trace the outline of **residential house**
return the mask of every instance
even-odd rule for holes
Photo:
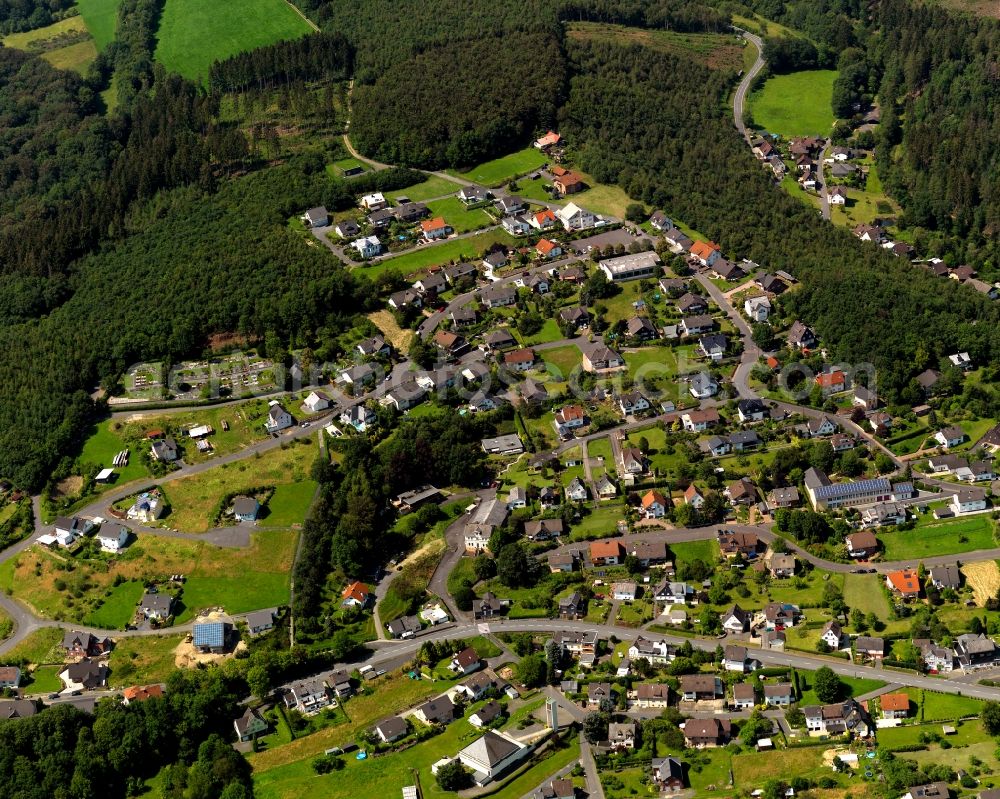
[[[850,733],[858,737],[867,738],[871,733],[873,726],[861,706],[853,698],[840,703],[822,706],[810,706],[803,708],[807,731],[812,735],[826,735],[833,736]]]
[[[354,581],[347,586],[342,592],[342,606],[364,608],[368,605],[372,597],[371,589],[365,584],[358,581]]]
[[[468,674],[479,669],[484,664],[473,647],[467,647],[454,655],[448,668],[453,672],[457,674]]]
[[[580,306],[566,308],[559,310],[559,320],[575,330],[588,327],[590,322],[590,314],[586,309]]]
[[[769,299],[765,296],[759,296],[746,299],[744,303],[744,311],[748,318],[753,322],[763,322],[767,320],[771,312],[772,307]]]
[[[234,721],[234,727],[237,737],[240,742],[246,742],[254,740],[259,736],[266,734],[269,729],[269,725],[257,709],[248,707],[243,714],[243,715]]]
[[[590,548],[590,556],[591,562],[595,565],[618,565],[624,561],[625,553],[623,545],[619,541],[611,540],[604,540],[592,542]]]
[[[724,496],[734,505],[754,505],[757,501],[757,490],[752,481],[748,477],[743,477],[730,484],[723,492]]]
[[[588,492],[586,486],[580,478],[574,478],[567,486],[565,490],[566,496],[569,501],[574,501],[578,502],[587,500],[588,496]]]
[[[965,633],[956,637],[954,645],[955,655],[960,668],[967,671],[982,667],[991,667],[995,665],[998,659],[998,650],[995,642],[984,634]]]
[[[669,706],[670,690],[668,684],[656,683],[641,683],[635,686],[635,699],[632,704],[635,707],[644,709],[657,708],[665,708]]]
[[[558,434],[567,438],[571,431],[579,429],[585,426],[586,422],[586,415],[584,409],[579,405],[574,404],[572,405],[565,405],[556,412],[554,420],[554,425]]]
[[[560,257],[563,253],[562,247],[558,242],[548,239],[543,238],[538,241],[535,246],[536,253],[543,259],[551,259]]]
[[[507,507],[512,510],[527,507],[527,495],[525,489],[515,485],[509,492],[507,502]]]
[[[616,705],[616,700],[610,682],[592,682],[587,685],[587,703],[589,707],[594,708],[599,707],[601,703],[606,701]]]
[[[653,593],[654,601],[666,604],[680,604],[685,605],[695,600],[695,593],[693,587],[684,582],[676,581],[666,581],[656,588]]]
[[[170,437],[165,437],[164,439],[152,441],[150,454],[153,460],[165,463],[171,463],[177,460],[179,456],[178,447],[174,438]]]
[[[910,697],[905,693],[899,692],[882,694],[879,698],[879,702],[883,719],[903,719],[907,717],[909,713]]]
[[[718,279],[723,279],[729,281],[736,281],[745,277],[745,272],[740,266],[720,257],[711,265],[711,274]]]
[[[767,707],[787,707],[794,702],[794,690],[791,683],[778,683],[764,685],[764,702]]]
[[[928,784],[910,787],[908,791],[901,799],[949,799],[950,795],[950,790],[946,782],[936,782]],[[991,792],[985,792],[979,795],[981,799],[985,794]]]
[[[685,412],[681,416],[681,421],[684,428],[691,432],[702,432],[720,423],[721,419],[716,408],[707,408],[705,409],[697,409]]]
[[[683,318],[680,324],[680,330],[686,336],[698,335],[711,332],[714,328],[715,322],[711,316],[702,314]]]
[[[344,425],[349,425],[359,432],[365,432],[371,425],[375,423],[377,416],[373,409],[363,404],[357,404],[346,409],[340,414],[339,419]]]
[[[779,487],[772,490],[768,497],[769,504],[773,508],[790,508],[797,507],[801,501],[798,489],[794,487]]]
[[[564,533],[564,527],[562,519],[558,518],[554,519],[546,519],[526,521],[524,524],[524,534],[527,539],[534,542],[548,540],[558,537]]]
[[[612,480],[611,480],[606,473],[597,480],[595,485],[599,499],[604,500],[612,499],[617,495],[618,489]]]
[[[245,618],[247,626],[248,633],[253,636],[259,635],[273,629],[278,612],[277,608],[269,608],[248,613]]]
[[[788,343],[791,347],[802,350],[810,349],[814,348],[817,342],[816,336],[810,328],[797,319],[792,325],[787,336]]]
[[[230,624],[223,622],[206,622],[204,623],[195,623],[192,630],[192,645],[198,651],[204,654],[223,654],[227,648],[227,644],[232,632],[232,628]]]
[[[484,451],[488,454],[495,455],[518,455],[524,452],[524,447],[523,443],[517,434],[508,434],[492,438],[483,439],[481,443]]]
[[[567,231],[579,231],[595,227],[597,219],[594,214],[578,206],[575,203],[571,202],[559,209],[556,213],[560,221]]]
[[[984,489],[973,487],[963,487],[957,493],[953,495],[950,506],[954,514],[958,515],[966,513],[971,513],[981,511],[987,509],[987,495]]]
[[[464,186],[458,193],[459,198],[465,205],[475,205],[488,201],[492,195],[487,189],[474,185],[469,186]]]
[[[731,736],[731,722],[727,719],[709,718],[711,719],[689,719],[685,722],[683,727],[686,747],[694,748],[712,748],[724,745],[728,742]]]
[[[645,568],[662,566],[667,568],[669,573],[672,573],[672,563],[668,562],[668,550],[665,542],[661,541],[639,541],[634,543],[631,554],[638,559],[641,565]]]
[[[516,301],[517,294],[515,289],[509,286],[499,286],[486,289],[479,293],[479,297],[480,301],[485,307],[490,308],[504,307],[513,305]]]
[[[350,246],[357,251],[358,255],[363,259],[369,259],[375,257],[380,254],[382,247],[380,240],[374,235],[359,238],[352,242]]]
[[[537,358],[533,349],[529,348],[523,348],[510,352],[504,354],[503,361],[505,366],[510,369],[521,372],[526,372],[533,368]]]
[[[676,648],[662,639],[652,640],[639,635],[627,650],[627,657],[633,661],[642,658],[646,659],[650,664],[660,666],[669,664],[676,658]]]
[[[961,445],[965,439],[965,434],[960,426],[948,426],[936,432],[933,437],[939,443],[942,448],[947,449]]]
[[[81,690],[94,690],[106,686],[109,673],[108,667],[105,663],[96,661],[89,658],[85,658],[70,664],[57,675],[65,686],[66,690],[72,691]]]
[[[596,661],[598,644],[600,640],[596,631],[581,632],[577,631],[566,632],[560,631],[553,634],[552,639],[561,649],[564,653],[579,659],[581,665],[589,667]]]
[[[708,372],[700,372],[690,377],[688,382],[689,392],[695,399],[705,399],[715,395],[718,391],[718,385]]]
[[[723,666],[726,671],[730,671],[742,673],[752,670],[753,660],[749,658],[747,648],[743,646],[731,645],[725,648],[723,659]]]
[[[238,522],[256,522],[261,507],[259,502],[256,498],[243,495],[234,498],[233,503],[233,513],[234,519]]]
[[[621,368],[624,364],[624,360],[620,354],[603,344],[597,344],[582,353],[582,366],[585,371],[593,373]]]
[[[494,593],[487,591],[481,599],[473,600],[473,616],[477,620],[493,618],[502,614],[504,610],[504,606]]]
[[[329,225],[330,219],[329,213],[325,207],[319,206],[306,211],[303,218],[306,225],[310,228],[314,228],[323,227]]]
[[[434,336],[434,343],[444,357],[449,358],[457,358],[469,350],[470,346],[467,340],[462,336],[450,331],[442,330],[437,330]]]
[[[569,573],[574,572],[578,564],[579,560],[575,553],[550,552],[547,557],[550,573]]]
[[[740,423],[748,423],[764,420],[768,413],[767,408],[761,400],[757,399],[744,399],[737,402],[737,412]]]
[[[785,554],[773,553],[768,562],[768,570],[772,577],[776,579],[789,578],[794,576],[796,561],[795,556],[791,554]]]
[[[97,536],[97,540],[101,547],[102,551],[114,554],[120,552],[126,548],[131,536],[131,532],[128,527],[118,524],[106,523],[101,526],[100,531]]]
[[[830,647],[830,649],[836,651],[841,649],[844,636],[841,626],[838,622],[831,620],[826,623],[821,631],[820,640]]]
[[[900,570],[890,572],[885,575],[885,581],[888,588],[894,593],[899,595],[904,599],[914,599],[919,597],[920,589],[920,583],[916,570],[905,568]]]
[[[161,621],[169,618],[172,612],[173,597],[169,594],[159,593],[152,593],[146,592],[140,600],[139,607],[145,618],[150,620]]]
[[[522,216],[505,216],[501,221],[502,227],[512,236],[518,237],[527,235],[532,229],[530,223]]]
[[[421,631],[422,626],[418,617],[414,616],[403,616],[389,622],[386,626],[387,631],[393,639],[404,639],[411,638],[417,633]]]
[[[629,721],[623,723],[613,722],[609,724],[608,742],[611,749],[616,750],[629,750],[635,748],[636,736],[636,730],[637,724],[633,721]]]
[[[856,656],[860,662],[880,662],[885,656],[886,648],[884,639],[880,637],[858,636],[854,642],[854,648]]]
[[[427,702],[419,707],[414,713],[415,718],[428,725],[447,724],[456,718],[456,707],[449,697],[441,696]]]
[[[265,425],[269,433],[274,433],[279,432],[292,426],[293,420],[290,414],[276,401],[272,401],[269,405],[268,416]]]
[[[936,588],[941,589],[948,588],[958,590],[961,586],[961,572],[957,563],[937,565],[930,568],[929,575],[931,582]]]
[[[409,726],[406,720],[398,716],[393,716],[381,722],[372,729],[382,743],[391,743],[399,740],[407,735],[409,731]]]
[[[664,232],[674,227],[673,221],[661,210],[655,210],[652,214],[649,220],[651,227],[660,232]]]
[[[877,538],[873,532],[868,530],[849,534],[845,540],[849,557],[857,559],[866,559],[871,557],[878,552],[879,546]]]
[[[665,496],[661,493],[655,490],[650,490],[641,498],[641,511],[644,518],[651,519],[663,518],[668,508],[668,502]]]
[[[506,216],[514,216],[526,212],[528,208],[527,202],[521,197],[514,195],[505,195],[496,199],[495,203],[498,209]]]
[[[737,711],[750,710],[754,708],[756,704],[756,691],[753,683],[737,683],[732,686],[732,699],[730,703],[730,708]]]
[[[734,558],[739,555],[751,560],[756,557],[760,549],[760,540],[756,533],[741,531],[720,530],[718,534],[718,542],[722,555],[727,558]]]
[[[801,616],[801,610],[797,605],[772,601],[766,604],[763,610],[764,624],[767,629],[781,629],[793,627]]]
[[[741,608],[738,604],[734,604],[730,610],[720,614],[720,618],[724,631],[731,634],[740,634],[749,631],[750,619],[749,614]]]
[[[627,447],[622,449],[621,456],[621,463],[624,474],[633,476],[643,474],[646,470],[646,460],[641,450],[635,447]]]
[[[21,678],[21,669],[15,666],[0,666],[0,689],[9,689],[16,690],[19,686]]]
[[[698,350],[707,358],[713,361],[719,361],[723,359],[725,355],[728,343],[727,338],[724,334],[716,333],[701,336],[698,343]]]
[[[704,498],[692,482],[684,492],[684,498],[685,504],[689,505],[697,509],[701,507],[704,503]]]
[[[478,786],[486,785],[499,775],[508,771],[517,763],[526,757],[532,750],[520,742],[505,734],[490,730],[483,737],[470,744],[458,753],[458,760],[473,773],[473,778]]]
[[[664,239],[674,253],[689,252],[694,244],[693,240],[676,227],[674,227],[664,232]]]
[[[682,700],[687,702],[716,700],[724,698],[724,690],[722,681],[716,674],[693,674],[681,675],[679,679],[679,692]]]
[[[929,639],[913,639],[913,644],[920,652],[924,669],[930,673],[951,673],[955,667],[955,652],[951,649],[939,646]]]
[[[98,638],[92,634],[78,631],[67,631],[63,637],[61,647],[66,652],[66,656],[70,658],[96,657],[110,652],[114,644],[109,638]]]
[[[611,584],[611,597],[616,601],[632,602],[636,599],[638,588],[637,584],[633,581],[622,581]]]
[[[578,591],[574,591],[569,595],[560,599],[558,605],[560,619],[576,620],[582,618],[585,613],[585,609],[586,605],[581,595]]]
[[[510,333],[505,329],[498,329],[487,334],[484,339],[487,348],[490,352],[494,352],[508,348],[516,345],[516,341]]]
[[[381,210],[388,207],[388,203],[382,192],[375,192],[362,197],[360,203],[361,207],[369,211]]]
[[[666,794],[675,794],[685,789],[684,767],[683,762],[673,756],[663,758],[652,758],[651,765],[653,782],[660,792]]]
[[[691,256],[699,263],[703,266],[710,267],[721,257],[721,248],[713,242],[696,241],[691,245],[690,252]]]

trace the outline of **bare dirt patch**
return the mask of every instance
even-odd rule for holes
[[[401,329],[393,315],[387,309],[368,314],[368,319],[376,325],[398,352],[407,352],[414,337],[413,331]]]
[[[203,653],[196,650],[189,636],[176,647],[174,660],[175,666],[179,668],[194,668],[204,664],[219,664],[247,648],[244,641],[239,641],[232,651],[221,654]],[[218,612],[212,612],[198,618],[198,622],[205,622],[218,621],[231,622],[231,618],[227,614]]]
[[[235,346],[246,346],[249,340],[244,335],[233,332],[217,332],[208,335],[206,340],[207,348],[211,351],[220,351]]]
[[[967,563],[961,567],[961,571],[965,576],[967,584],[973,589],[974,600],[979,607],[984,607],[988,599],[995,597],[1000,589],[1000,568],[995,561],[982,561],[984,562]]]

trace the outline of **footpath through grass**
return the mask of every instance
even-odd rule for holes
[[[278,42],[306,35],[312,31],[310,25],[285,0],[242,0],[237,3],[209,3],[202,0],[167,0],[162,14],[157,40],[156,57],[167,69],[196,80],[206,78],[212,62]]]
[[[834,118],[831,106],[833,83],[837,75],[837,70],[812,70],[775,76],[769,79],[761,90],[749,96],[749,104],[755,126],[787,138],[812,135],[825,137],[830,133]]]

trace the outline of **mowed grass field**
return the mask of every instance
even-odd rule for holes
[[[991,548],[996,545],[994,535],[994,524],[986,513],[972,517],[922,526],[918,526],[915,530],[885,533],[878,536],[883,546],[885,560],[899,560],[948,554],[953,554]]]
[[[213,61],[222,60],[238,53],[309,34],[313,29],[290,5],[281,0],[226,0],[210,3],[199,0],[166,0],[159,28],[156,58],[168,69],[193,79],[205,78]]]
[[[461,178],[489,187],[498,186],[518,176],[534,171],[547,162],[547,155],[530,146],[523,150],[483,163],[463,173],[458,173]]]
[[[107,627],[123,627],[142,593],[142,581],[161,580],[178,573],[186,576],[178,622],[190,620],[196,611],[220,605],[231,613],[239,613],[288,603],[289,578],[297,537],[297,533],[284,531],[262,531],[254,534],[248,548],[221,548],[210,544],[145,535],[133,544],[126,555],[111,564],[107,561],[78,561],[73,572],[62,571],[63,561],[42,548],[32,548],[0,566],[0,589],[26,603],[46,618],[94,624],[100,622]],[[119,574],[126,582],[116,587],[113,583]]]
[[[98,51],[102,51],[113,41],[117,23],[117,16],[118,0],[78,0],[78,5],[81,17],[95,41]]]
[[[834,120],[831,104],[833,83],[837,75],[837,70],[813,70],[775,76],[769,79],[761,90],[751,95],[749,103],[755,125],[769,132],[788,137],[815,135],[824,136],[829,134]]]
[[[90,36],[85,21],[79,16],[61,20],[48,26],[30,31],[7,35],[2,41],[4,46],[31,51],[41,51],[41,57],[57,68],[84,73],[97,57],[97,49],[94,39]],[[50,43],[63,37],[68,41],[78,37],[87,33],[86,39],[61,46]]]
[[[406,277],[432,266],[447,264],[461,258],[470,259],[480,255],[493,244],[500,243],[511,246],[516,240],[500,227],[465,238],[448,240],[442,244],[419,247],[402,255],[384,260],[373,266],[358,266],[365,274],[372,278],[381,272],[391,269]]]
[[[304,517],[306,505],[296,509],[293,504],[298,499],[309,500],[316,485],[309,477],[310,470],[317,453],[310,438],[300,443],[272,450],[256,456],[228,464],[165,484],[171,510],[163,520],[165,526],[185,532],[198,533],[207,531],[214,523],[213,515],[218,503],[226,494],[234,492],[249,492],[265,486],[281,487],[295,485],[304,485],[300,493],[285,491],[275,492],[279,504],[270,511],[279,521],[265,515],[260,521],[268,526],[300,523]]]

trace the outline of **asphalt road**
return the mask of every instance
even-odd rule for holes
[[[750,140],[748,131],[744,122],[744,114],[746,97],[751,84],[764,66],[765,62],[763,56],[763,44],[761,38],[741,29],[737,29],[743,36],[750,43],[756,48],[757,56],[754,63],[744,76],[737,88],[733,98],[734,122],[737,129],[749,146]]]

